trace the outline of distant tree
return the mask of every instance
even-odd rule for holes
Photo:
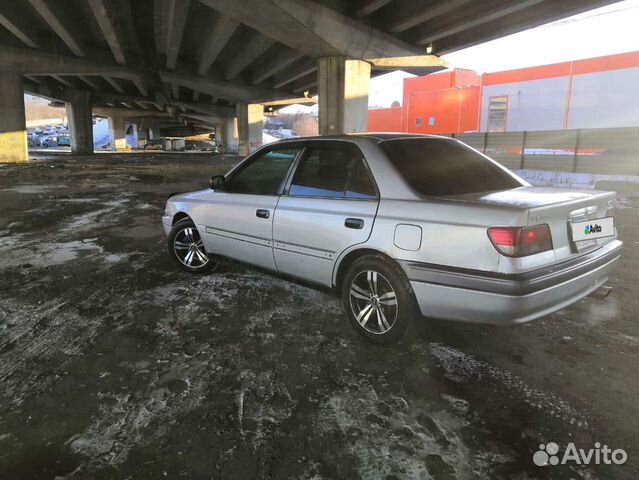
[[[401,107],[401,105],[399,101],[396,100],[391,103],[391,108],[397,108]]]
[[[318,135],[319,131],[318,118],[305,114],[300,116],[294,123],[292,129],[297,135],[302,137]]]

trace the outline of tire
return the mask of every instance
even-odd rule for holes
[[[344,309],[354,329],[369,342],[380,344],[391,344],[400,340],[413,320],[421,315],[411,286],[405,274],[399,265],[383,255],[366,255],[356,260],[348,269],[343,279],[342,286],[342,297]]]
[[[172,228],[168,236],[167,242],[167,246],[169,254],[176,264],[183,270],[190,273],[199,274],[208,272],[215,267],[216,261],[205,250],[201,237],[193,221],[189,218],[185,218],[175,223]]]

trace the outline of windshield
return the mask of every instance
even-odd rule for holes
[[[392,163],[409,185],[418,193],[431,196],[447,196],[481,192],[505,190],[525,185],[501,167],[464,144],[455,140],[442,138],[405,138],[380,142],[380,145]]]

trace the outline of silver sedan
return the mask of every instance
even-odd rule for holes
[[[366,134],[284,140],[261,148],[223,176],[212,177],[209,189],[169,197],[162,223],[168,236],[168,252],[180,268],[196,274],[210,270],[220,255],[335,289],[342,294],[345,311],[356,331],[370,341],[384,344],[399,340],[412,320],[423,316],[470,322],[501,324],[522,323],[541,317],[579,300],[601,286],[620,257],[621,243],[617,238],[613,214],[614,193],[607,192],[534,187],[488,157],[454,139],[434,136],[393,134]]]

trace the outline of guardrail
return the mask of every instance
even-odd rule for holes
[[[612,175],[639,175],[639,126],[626,128],[584,129],[546,131],[502,132],[456,134],[452,136],[485,153],[508,168],[518,170],[540,170]]]

